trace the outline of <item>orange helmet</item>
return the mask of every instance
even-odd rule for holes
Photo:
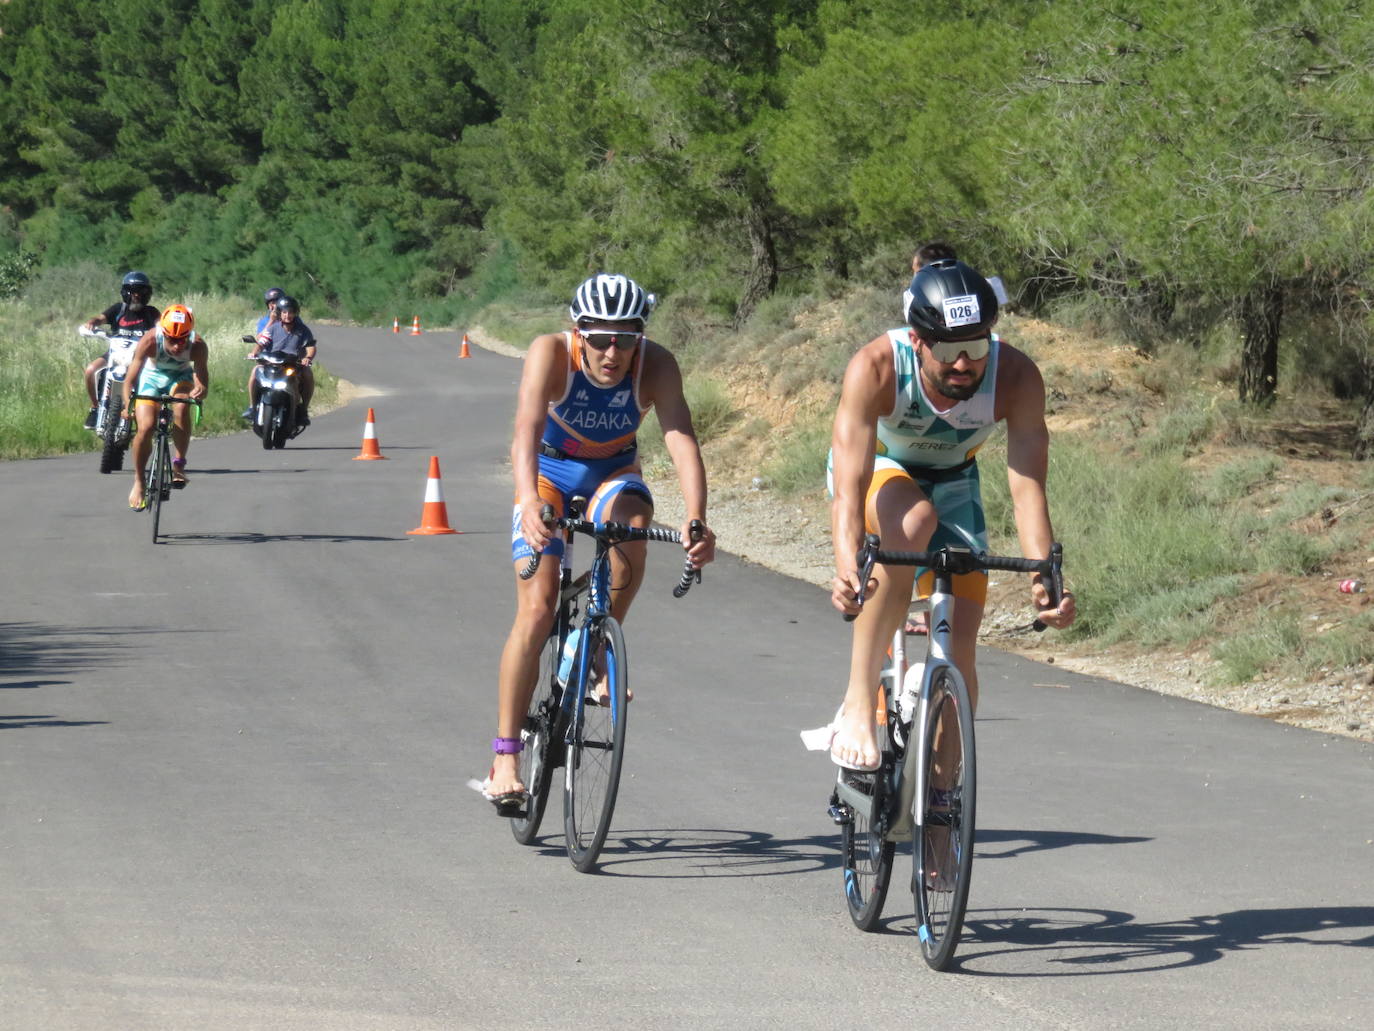
[[[180,304],[172,304],[165,309],[160,319],[160,327],[167,338],[178,339],[190,336],[194,327],[194,318],[192,310],[187,306]]]

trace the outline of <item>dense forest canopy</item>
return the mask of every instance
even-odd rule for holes
[[[774,290],[825,288],[867,278],[890,283],[915,241],[947,237],[974,262],[1002,271],[1028,309],[1089,293],[1143,326],[1198,332],[1233,319],[1242,340],[1241,395],[1256,402],[1273,395],[1281,334],[1325,332],[1351,356],[1346,389],[1370,393],[1371,200],[1374,148],[1374,13],[1368,0],[1141,0],[1083,5],[1062,0],[214,0],[0,0],[0,261],[24,253],[49,266],[98,256],[114,270],[134,265],[187,288],[249,291],[288,276],[312,304],[359,317],[389,312],[396,298],[461,298],[511,264],[523,288],[558,287],[592,269],[613,266],[737,321]]]

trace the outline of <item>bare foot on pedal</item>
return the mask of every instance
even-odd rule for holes
[[[862,716],[849,716],[849,706],[845,705],[837,715],[832,727],[833,733],[830,750],[831,760],[841,767],[861,772],[871,772],[877,770],[882,763],[877,744],[872,706],[865,706]]]

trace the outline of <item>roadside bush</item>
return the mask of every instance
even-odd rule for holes
[[[37,255],[25,250],[0,259],[0,299],[17,297],[33,275],[37,267]]]

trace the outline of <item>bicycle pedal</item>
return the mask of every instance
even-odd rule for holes
[[[846,805],[831,804],[827,809],[827,813],[834,823],[841,826],[852,824],[853,820],[853,814],[851,809]]]

